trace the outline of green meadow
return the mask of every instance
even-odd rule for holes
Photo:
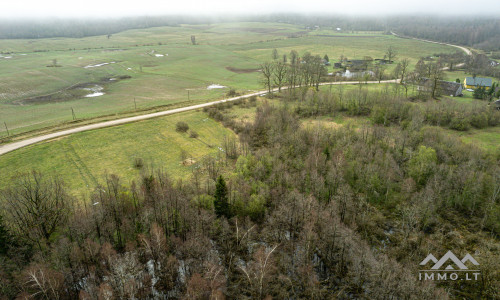
[[[0,167],[1,173],[0,190],[8,186],[11,178],[34,169],[47,174],[56,174],[62,178],[75,195],[88,195],[95,187],[97,183],[102,183],[107,175],[114,174],[118,175],[127,182],[137,179],[142,172],[153,169],[160,169],[177,179],[187,177],[192,171],[208,155],[217,155],[225,137],[230,138],[234,136],[233,132],[212,119],[202,112],[193,111],[114,127],[78,133],[52,141],[34,145],[5,154],[0,157]],[[198,138],[191,138],[189,132],[181,133],[176,131],[176,124],[180,121],[185,121],[191,129],[199,134]],[[136,168],[135,163],[136,159],[141,159],[145,165],[141,168]]]
[[[297,50],[301,55],[308,51],[323,56],[327,54],[333,63],[342,56],[352,59],[367,57],[382,58],[387,48],[392,45],[398,53],[398,59],[409,58],[413,65],[420,57],[442,52],[455,52],[456,48],[399,38],[375,32],[351,33],[339,33],[330,29],[308,30],[300,26],[278,23],[222,23],[196,26],[189,25],[131,30],[112,35],[81,38],[58,38],[31,40],[1,40],[0,48],[0,123],[6,123],[11,134],[18,134],[78,119],[88,119],[106,115],[122,114],[158,106],[179,105],[202,102],[222,98],[231,87],[241,93],[262,89],[258,70],[260,63],[270,60],[272,49],[277,48],[280,55],[287,54],[292,50]],[[83,97],[91,93],[88,89],[99,85],[104,95],[96,97]],[[212,83],[227,87],[219,89],[207,89]],[[0,126],[0,138],[7,135],[5,128]],[[191,35],[196,37],[196,45],[191,44]]]

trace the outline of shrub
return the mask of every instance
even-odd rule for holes
[[[469,130],[470,126],[469,120],[464,117],[455,117],[451,120],[450,127],[450,128],[456,130],[461,131],[465,131]]]
[[[142,169],[144,165],[143,159],[141,158],[135,158],[133,164],[134,168],[138,169]]]
[[[236,90],[232,88],[227,92],[227,96],[230,97],[234,97],[238,95],[239,95],[236,91]]]
[[[189,129],[189,125],[186,123],[182,121],[178,121],[180,122],[177,122],[176,127],[176,131],[181,132],[187,132]]]
[[[196,132],[192,130],[190,132],[190,138],[198,138],[199,134]]]

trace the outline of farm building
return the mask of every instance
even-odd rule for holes
[[[463,89],[461,84],[456,82],[444,81],[439,81],[439,85],[437,89],[438,94],[443,95],[455,97],[463,95],[462,91]],[[418,89],[420,91],[431,91],[432,87],[432,81],[429,79],[425,79],[419,84]]]
[[[490,89],[492,85],[492,80],[491,78],[471,77],[466,77],[464,81],[464,87],[468,89],[474,89],[482,86],[483,87],[487,88],[485,89]]]

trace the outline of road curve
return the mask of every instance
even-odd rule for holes
[[[401,36],[391,31],[391,34],[395,36],[400,38],[411,39],[417,40],[430,43],[438,44],[450,46],[461,49],[463,51],[468,55],[472,55],[472,51],[467,48],[462,46],[456,45],[440,42],[438,42],[427,40],[411,37]]]
[[[206,107],[226,102],[238,100],[260,95],[267,93],[267,91],[256,92],[231,98],[195,105],[174,109],[158,112],[108,121],[86,125],[39,136],[16,142],[0,145],[0,155],[31,145],[44,141],[50,140],[75,133],[108,127],[159,117]],[[367,83],[369,84],[382,83],[398,83],[400,80],[385,80],[383,81],[357,81],[335,82],[320,83],[320,85],[335,85]],[[277,88],[272,90],[277,92]],[[281,89],[285,89],[288,87],[284,87]]]

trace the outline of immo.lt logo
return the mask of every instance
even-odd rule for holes
[[[419,280],[436,280],[440,281],[445,280],[478,280],[481,271],[478,269],[479,263],[468,253],[462,260],[458,259],[456,255],[449,250],[445,255],[438,260],[430,253],[420,264],[425,269],[419,271]],[[469,269],[466,264],[475,266],[473,269]],[[427,266],[431,261],[433,264],[429,270]]]

